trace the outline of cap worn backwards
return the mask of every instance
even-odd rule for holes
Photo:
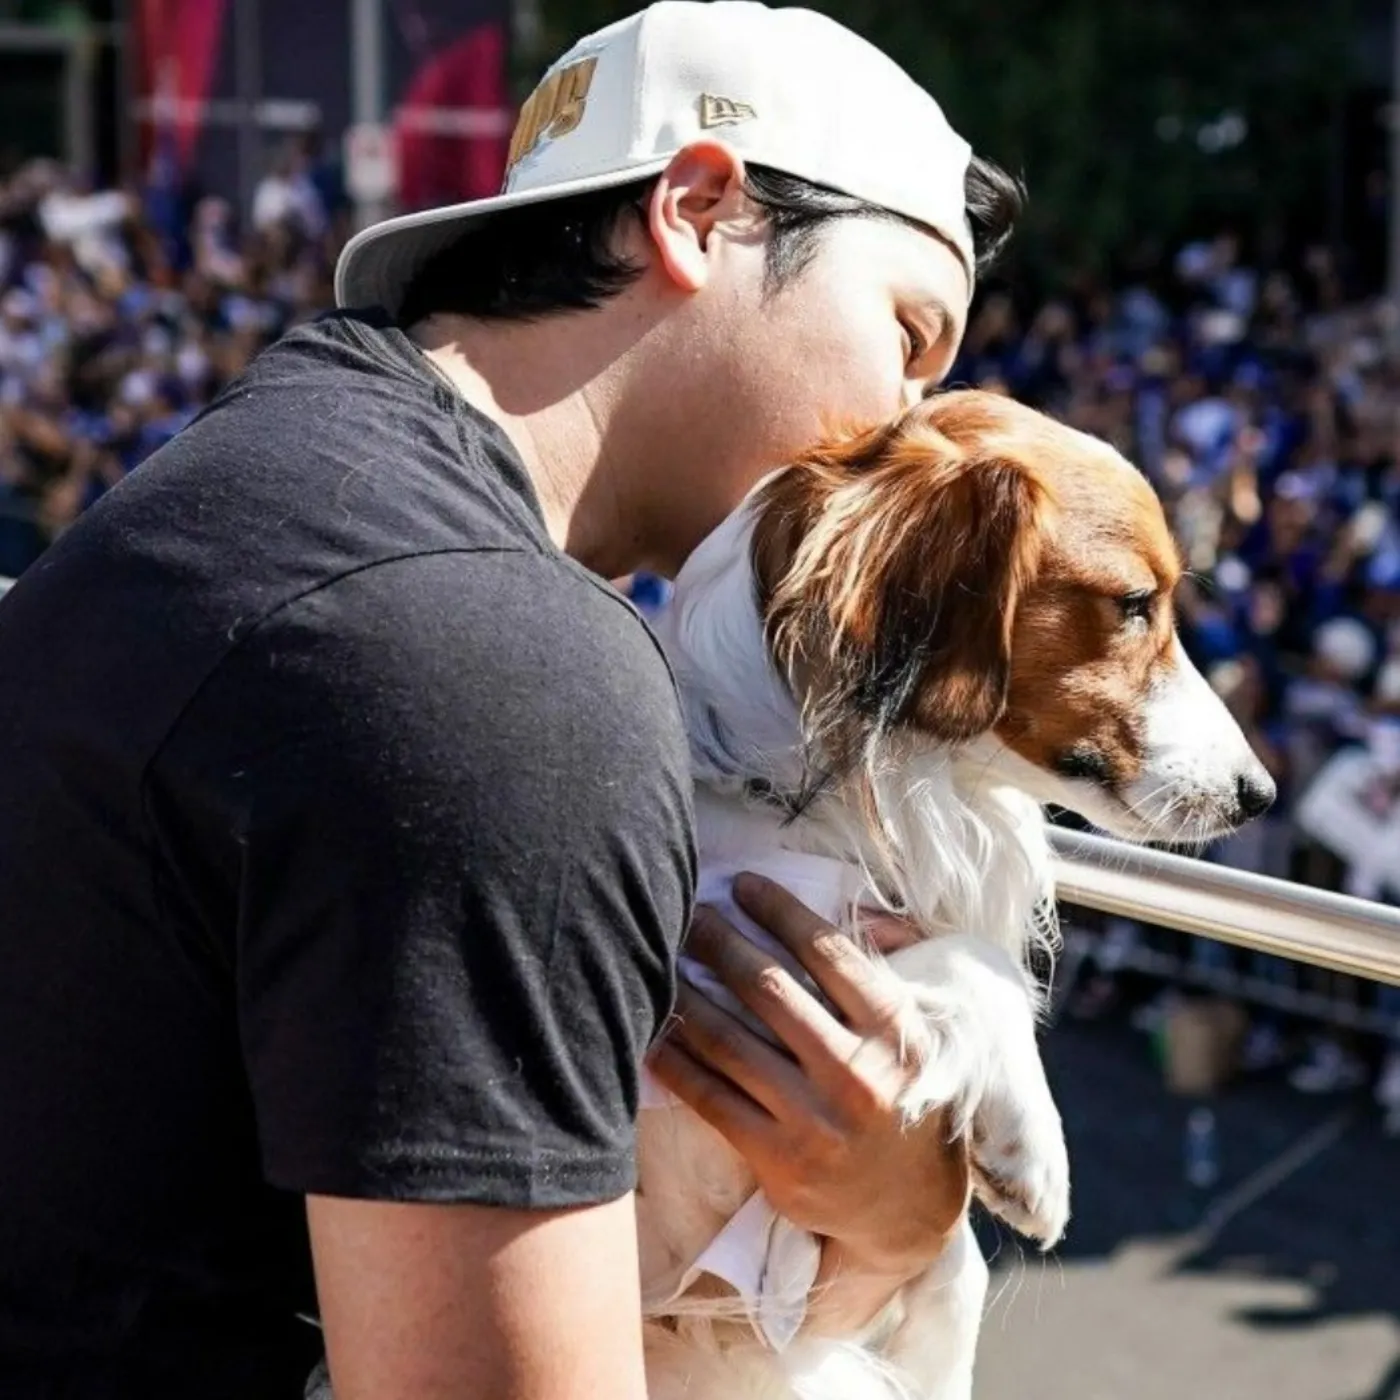
[[[976,261],[964,194],[971,148],[951,127],[936,102],[884,53],[828,17],[801,8],[773,9],[750,0],[663,0],[578,42],[553,65],[520,112],[510,147],[503,193],[492,198],[404,215],[365,229],[347,244],[336,270],[336,296],[341,306],[379,306],[396,316],[414,275],[474,223],[505,210],[628,183],[660,173],[679,150],[699,140],[718,140],[743,159],[851,195],[927,226],[955,249],[972,281]]]

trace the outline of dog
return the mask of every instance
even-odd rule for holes
[[[1040,1002],[1034,954],[1055,940],[1052,868],[1043,804],[1071,809],[1105,831],[1134,842],[1203,843],[1264,812],[1274,799],[1273,782],[1178,640],[1171,598],[1183,570],[1160,504],[1145,478],[1109,446],[999,395],[960,390],[929,397],[888,425],[835,440],[764,480],[692,554],[655,626],[678,682],[692,752],[703,898],[725,906],[737,870],[766,873],[847,930],[861,904],[899,912],[917,928],[918,941],[887,959],[905,994],[904,1036],[918,1070],[903,1106],[910,1119],[943,1105],[968,1143],[976,1193],[986,1207],[1048,1248],[1061,1236],[1069,1215],[1069,1172],[1063,1130],[1035,1045]],[[858,1337],[810,1336],[803,1326],[821,1244],[773,1215],[738,1155],[702,1121],[652,1086],[639,1116],[638,1218],[652,1400],[810,1400],[967,1399],[988,1273],[968,1224],[936,1266],[905,1289]]]

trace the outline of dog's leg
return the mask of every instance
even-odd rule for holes
[[[912,1115],[951,1105],[959,1128],[969,1131],[978,1195],[989,1208],[1020,1231],[1052,1246],[1062,1235],[1069,1216],[1069,1165],[1062,1125],[1037,1048],[1034,1006],[1025,977],[1010,955],[987,940],[966,935],[933,938],[891,956],[891,965],[910,985],[910,1051],[921,1059],[921,1073],[905,1104]]]

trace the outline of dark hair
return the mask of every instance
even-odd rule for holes
[[[615,234],[623,219],[640,215],[654,182],[648,180],[503,212],[468,231],[425,263],[408,288],[398,318],[407,327],[437,311],[493,320],[528,320],[554,312],[594,308],[632,283],[643,270],[618,249]],[[765,293],[776,294],[812,262],[821,229],[836,218],[854,217],[908,220],[865,201],[763,166],[750,166],[746,173],[746,192],[765,213],[772,231],[765,250]],[[973,156],[966,175],[966,200],[979,273],[991,265],[1007,243],[1026,199],[1022,183],[988,160]]]

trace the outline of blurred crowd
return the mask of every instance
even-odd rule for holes
[[[1400,320],[1390,304],[1350,297],[1328,251],[1314,248],[1292,266],[1254,267],[1237,236],[1224,232],[1110,286],[1091,278],[1038,305],[994,291],[980,301],[951,381],[1003,390],[1110,441],[1142,466],[1163,497],[1191,571],[1179,598],[1185,641],[1276,775],[1282,796],[1274,814],[1208,854],[1216,860],[1400,903]],[[0,184],[0,576],[19,574],[71,520],[172,436],[275,336],[331,305],[333,259],[347,232],[345,195],[311,148],[289,147],[258,187],[245,232],[222,198],[185,196],[157,182],[145,191],[87,191],[51,162],[33,162]],[[1146,1027],[1161,1021],[1178,989],[1160,990],[1164,948],[1176,950],[1184,982],[1282,991],[1256,1002],[1245,1058],[1251,1068],[1283,1067],[1300,1089],[1326,1093],[1373,1084],[1397,1133],[1400,1126],[1400,1000],[1391,992],[1186,940],[1120,921],[1109,925],[1075,990],[1074,1011],[1091,1016],[1121,1000],[1134,968],[1156,966],[1159,980],[1136,1014]],[[645,609],[664,593],[657,580],[634,579],[633,592]]]
[[[258,185],[247,235],[238,236],[233,208],[219,197],[192,197],[156,182],[143,191],[85,189],[53,162],[34,160],[0,183],[0,576],[17,574],[83,509],[161,446],[250,361],[257,351],[293,324],[331,305],[334,255],[345,233],[344,201],[331,170],[315,165],[307,149],[289,146]]]

